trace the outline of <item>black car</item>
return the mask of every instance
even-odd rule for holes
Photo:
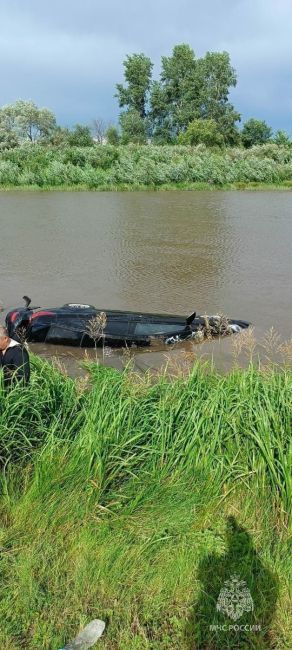
[[[206,325],[206,317],[196,316],[195,312],[189,316],[145,313],[113,310],[100,310],[91,305],[70,303],[58,308],[48,308],[30,307],[30,300],[27,298],[25,308],[17,308],[7,314],[6,323],[9,335],[13,338],[23,336],[27,341],[49,343],[85,347],[92,347],[96,344],[106,344],[111,346],[138,345],[150,345],[152,339],[160,339],[167,343],[191,339]],[[249,324],[244,321],[228,319],[225,323],[224,334],[235,332],[246,328]],[[220,317],[211,315],[208,319],[208,324],[212,331],[220,335]]]

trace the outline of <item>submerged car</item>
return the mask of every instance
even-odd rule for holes
[[[10,337],[22,337],[28,341],[40,343],[48,343],[84,347],[105,344],[111,346],[128,346],[134,344],[141,346],[150,345],[153,339],[159,339],[167,343],[173,343],[189,339],[194,339],[207,325],[212,335],[224,335],[239,331],[248,327],[249,323],[240,320],[224,319],[224,328],[221,316],[197,316],[194,311],[190,316],[144,313],[138,312],[111,310],[101,310],[89,304],[69,303],[57,308],[48,308],[30,307],[30,301],[29,297],[24,297],[26,304],[24,308],[16,308],[8,313],[6,317],[6,325]]]

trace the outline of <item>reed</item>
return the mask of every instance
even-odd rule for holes
[[[94,343],[96,362],[98,361],[97,352],[97,345],[101,339],[102,340],[103,360],[104,358],[104,350],[105,334],[104,332],[106,327],[107,321],[107,316],[105,312],[101,311],[97,315],[93,317],[89,320],[84,333],[91,339]]]

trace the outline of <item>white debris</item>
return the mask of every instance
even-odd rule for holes
[[[104,631],[105,627],[105,622],[99,619],[95,619],[90,622],[78,635],[61,650],[87,650],[93,646],[96,642],[102,635]]]
[[[230,324],[229,327],[232,333],[238,333],[243,329],[237,324]]]
[[[175,335],[177,336],[172,336],[165,339],[165,343],[168,344],[174,344],[180,342],[182,340],[179,335]]]

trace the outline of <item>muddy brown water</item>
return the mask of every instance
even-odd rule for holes
[[[188,314],[193,311],[211,314],[222,312],[232,317],[253,322],[257,339],[273,326],[285,340],[292,334],[291,280],[292,276],[292,192],[259,192],[194,192],[190,191],[114,193],[78,192],[17,192],[0,193],[0,299],[6,310],[20,305],[23,294],[31,296],[34,305],[58,306],[66,302],[86,302],[102,309],[121,309]],[[228,367],[232,354],[230,339],[199,345],[185,343],[170,349],[160,344],[134,352],[137,369],[158,369],[165,364],[166,356],[178,363],[183,362],[185,350],[208,357],[212,354],[220,368]],[[85,351],[62,347],[31,345],[33,350],[45,357],[60,356],[72,374],[78,373]],[[104,363],[121,368],[125,360],[122,350],[107,350]]]

